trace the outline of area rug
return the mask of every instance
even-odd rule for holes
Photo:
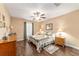
[[[60,47],[58,47],[54,45],[51,44],[47,46],[43,49],[46,51],[50,54],[52,54],[60,49],[58,48]]]

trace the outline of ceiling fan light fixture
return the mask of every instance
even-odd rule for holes
[[[33,13],[33,17],[32,15],[34,22],[35,20],[38,21],[43,20],[47,17],[45,17],[45,13],[44,13],[40,11],[37,11]]]

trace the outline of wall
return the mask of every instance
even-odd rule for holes
[[[77,11],[74,11],[70,13],[54,18],[51,18],[46,21],[45,20],[42,24],[43,26],[43,30],[45,30],[45,25],[49,23],[53,23],[53,30],[54,32],[58,32],[60,30],[65,33],[65,37],[66,41],[65,40],[67,46],[68,45],[73,46],[79,49],[79,10],[75,10]]]
[[[25,20],[21,18],[13,17],[11,17],[11,25],[13,28],[12,27],[12,32],[15,32],[17,35],[17,41],[23,40],[24,38],[24,24]]]
[[[4,4],[0,4],[0,14],[4,15],[5,17],[5,21],[6,25],[5,26],[7,27],[7,31],[6,28],[0,28],[0,39],[6,34],[4,33],[9,33],[10,31],[9,27],[10,25],[10,15],[7,9]],[[0,18],[0,20],[1,20],[1,19]]]
[[[43,23],[39,22],[34,22],[34,34],[35,34],[40,31],[41,25]]]
[[[33,28],[34,27],[32,30],[33,30],[33,34],[36,34],[38,31],[39,33],[39,31],[41,27],[40,23],[41,25],[41,22],[35,22],[28,20],[27,20],[20,18],[15,17],[11,17],[11,26],[13,27],[12,32],[15,32],[17,35],[17,41],[23,40],[24,38],[24,22],[28,23],[27,22],[29,23],[30,22],[34,24]]]

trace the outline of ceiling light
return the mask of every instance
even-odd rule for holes
[[[34,21],[41,21],[45,19],[46,17],[45,18],[45,13],[44,13],[40,11],[35,11],[34,13],[33,11],[33,16],[32,17]]]

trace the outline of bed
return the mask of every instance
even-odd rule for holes
[[[55,38],[54,35],[53,33],[53,35],[41,34],[39,35],[34,35],[29,37],[29,41],[33,43],[36,47],[38,52],[40,53],[41,49],[48,45],[52,43],[54,43]]]

